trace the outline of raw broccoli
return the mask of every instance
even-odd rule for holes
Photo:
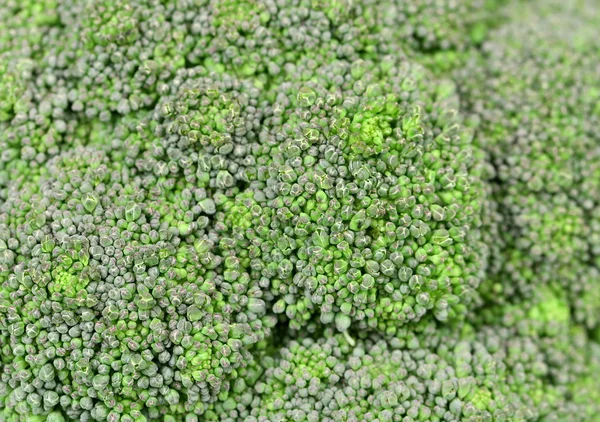
[[[251,276],[270,291],[275,301],[273,312],[285,314],[294,329],[312,320],[315,313],[324,324],[333,323],[342,331],[355,322],[358,328],[372,328],[392,334],[401,325],[431,312],[440,321],[461,312],[463,305],[471,301],[483,273],[486,249],[479,241],[478,228],[481,223],[480,203],[486,195],[481,180],[484,167],[478,159],[478,151],[471,146],[472,133],[462,128],[453,111],[458,107],[451,83],[432,84],[423,68],[386,58],[380,66],[369,61],[339,62],[312,70],[297,67],[291,77],[314,74],[308,81],[288,82],[264,93],[275,100],[272,109],[281,111],[265,119],[264,141],[271,146],[267,156],[271,159],[243,193],[226,205],[225,222]]]
[[[457,72],[465,112],[478,121],[477,142],[487,153],[496,173],[492,182],[493,194],[501,220],[496,252],[492,253],[499,270],[488,273],[494,281],[483,287],[491,301],[503,301],[515,296],[528,297],[538,285],[561,285],[565,290],[573,310],[573,318],[591,329],[599,325],[600,297],[597,283],[600,278],[600,92],[598,86],[598,43],[596,27],[599,10],[596,3],[583,1],[571,3],[551,1],[513,5],[513,20],[491,34],[480,56],[472,59],[466,67]]]
[[[600,7],[595,0],[563,4],[557,0],[407,0],[49,0],[40,2],[7,0],[0,4],[0,277],[0,422],[291,421],[591,421],[600,415],[600,131],[599,47],[595,29]]]
[[[598,410],[596,377],[600,358],[598,345],[590,342],[582,330],[568,326],[568,322],[548,323],[511,309],[495,324],[444,326],[432,324],[415,331],[405,331],[391,340],[372,335],[365,338],[349,341],[341,335],[326,331],[315,339],[310,336],[287,340],[276,358],[266,357],[260,361],[264,372],[253,387],[232,391],[228,399],[213,406],[207,413],[207,420],[286,421],[515,421],[540,420],[548,421],[595,420]]]
[[[6,398],[4,405],[18,414],[43,414],[57,407],[73,419],[140,420],[143,408],[150,419],[171,411],[203,412],[202,402],[214,398],[244,371],[251,347],[260,347],[275,323],[275,318],[266,314],[262,290],[246,276],[232,281],[226,275],[235,268],[236,258],[211,253],[213,230],[209,220],[211,200],[203,189],[178,188],[147,174],[139,174],[116,149],[112,154],[87,146],[66,151],[49,160],[36,180],[26,184],[2,206],[3,265],[7,268],[2,290],[3,338],[2,359]]]

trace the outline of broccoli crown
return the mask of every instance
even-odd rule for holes
[[[353,324],[391,335],[405,323],[430,314],[442,321],[465,312],[484,273],[486,249],[478,235],[485,165],[459,115],[454,83],[434,80],[424,68],[400,55],[381,55],[392,47],[378,43],[379,23],[361,6],[352,7],[341,20],[330,5],[289,4],[213,2],[192,15],[193,3],[167,8],[157,2],[52,3],[55,19],[39,20],[44,29],[23,41],[32,44],[17,58],[30,64],[27,72],[10,68],[20,85],[3,111],[5,154],[0,224],[2,261],[3,369],[4,408],[24,418],[51,415],[87,420],[134,420],[204,413],[206,404],[224,398],[232,386],[256,376],[252,357],[267,348],[278,314],[285,314],[293,330],[317,322],[345,331]],[[15,5],[16,13],[43,15],[46,9]],[[327,24],[332,34],[314,32]]]
[[[261,289],[246,276],[228,277],[240,264],[235,256],[214,255],[211,251],[214,233],[209,217],[214,211],[204,189],[175,186],[127,165],[125,157],[89,147],[82,147],[64,152],[49,160],[41,174],[3,205],[0,227],[3,248],[2,263],[11,268],[3,285],[1,307],[6,323],[3,345],[3,374],[11,391],[5,404],[21,414],[34,413],[60,406],[66,414],[75,419],[85,410],[94,419],[110,418],[116,412],[136,418],[144,406],[161,413],[161,408],[181,406],[179,396],[186,395],[186,411],[202,410],[202,402],[213,398],[244,370],[241,365],[250,359],[249,350],[268,336],[276,320],[267,315]]]
[[[552,322],[529,317],[518,308],[501,310],[503,315],[492,324],[482,323],[476,326],[467,324],[455,326],[421,325],[419,330],[405,330],[389,340],[373,335],[357,340],[327,331],[316,339],[309,336],[287,340],[276,358],[267,357],[260,361],[265,371],[254,387],[233,391],[225,402],[216,404],[207,414],[209,419],[228,421],[240,420],[255,421],[477,421],[485,420],[512,421],[542,420],[549,421],[578,420],[593,420],[598,413],[597,381],[592,381],[600,358],[596,344],[590,342],[583,330],[570,326],[568,321]]]
[[[331,0],[4,0],[0,6],[0,270],[0,422],[87,421],[129,422],[268,421],[591,421],[600,415],[600,131],[600,102],[596,0],[579,0],[566,4],[557,0]]]
[[[211,196],[212,220],[221,237],[217,248],[239,258],[239,267],[229,275],[233,278],[244,272],[267,291],[274,313],[285,313],[295,328],[306,324],[316,313],[324,323],[334,323],[343,331],[353,322],[392,333],[396,327],[430,312],[441,320],[463,312],[463,304],[472,300],[484,269],[487,248],[480,242],[481,202],[487,192],[481,180],[486,170],[479,153],[471,144],[472,136],[456,116],[457,100],[452,82],[431,85],[422,66],[398,62],[390,56],[381,64],[360,60],[351,64],[341,60],[316,68],[311,61],[290,67],[286,81],[261,90],[261,82],[244,80],[225,74],[207,74],[203,67],[180,72],[173,94],[163,97],[153,112],[137,123],[148,130],[123,137],[126,145],[143,156],[146,167],[163,176],[176,171],[191,185],[205,187]]]
[[[316,313],[324,324],[334,323],[342,332],[353,323],[391,333],[403,324],[431,313],[441,320],[460,312],[464,302],[471,300],[483,272],[486,248],[479,242],[478,228],[481,223],[480,204],[486,193],[481,181],[485,168],[478,159],[479,153],[471,144],[472,136],[456,118],[456,101],[452,84],[431,85],[422,67],[395,62],[390,57],[380,65],[367,61],[339,62],[313,70],[297,70],[298,74],[314,74],[308,81],[287,82],[265,94],[274,98],[273,111],[259,137],[272,145],[269,154],[270,160],[243,193],[227,204],[226,223],[238,248],[248,255],[247,264],[251,276],[268,287],[275,300],[273,311],[286,314],[294,327],[304,325]]]
[[[500,267],[490,296],[495,300],[503,300],[514,295],[529,296],[536,286],[558,284],[565,288],[575,311],[572,317],[591,328],[599,323],[600,299],[595,281],[600,277],[600,106],[600,92],[597,87],[598,68],[597,45],[594,17],[598,18],[598,10],[591,7],[591,3],[577,2],[590,15],[583,17],[579,9],[570,4],[550,4],[515,5],[515,16],[522,16],[494,31],[484,46],[483,58],[474,61],[459,73],[464,82],[459,84],[467,111],[479,118],[478,143],[488,153],[497,175],[493,183],[494,200],[499,204],[501,244],[497,260]]]

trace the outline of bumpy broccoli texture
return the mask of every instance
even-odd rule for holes
[[[600,2],[585,0],[0,0],[0,422],[87,421],[130,422],[233,422],[600,421]]]

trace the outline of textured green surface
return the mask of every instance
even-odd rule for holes
[[[0,422],[291,421],[595,421],[600,413],[600,41],[597,28],[600,6],[597,1],[309,0],[77,0],[29,1],[3,0],[0,11]]]

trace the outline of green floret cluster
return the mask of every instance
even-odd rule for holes
[[[536,286],[560,285],[565,289],[573,308],[573,316],[578,322],[592,329],[600,322],[599,315],[600,298],[596,282],[600,276],[600,214],[598,205],[600,201],[600,91],[598,87],[598,59],[595,55],[599,46],[593,23],[600,14],[592,2],[578,2],[574,5],[551,1],[547,4],[516,5],[514,13],[521,17],[499,29],[483,48],[482,56],[471,60],[465,68],[458,71],[466,112],[479,121],[479,142],[486,150],[496,170],[496,178],[491,182],[500,217],[501,246],[499,252],[498,267],[488,293],[491,300],[502,301],[516,294],[528,297]]]
[[[472,145],[472,132],[463,129],[454,113],[446,113],[457,101],[452,84],[442,83],[432,87],[425,82],[426,71],[418,65],[408,67],[387,56],[381,66],[366,60],[350,65],[340,61],[318,69],[308,82],[287,83],[277,89],[273,110],[288,109],[292,113],[265,119],[270,128],[263,135],[272,145],[268,156],[272,159],[246,192],[232,201],[231,212],[226,211],[225,221],[238,248],[248,255],[247,266],[251,277],[262,282],[276,301],[272,310],[286,315],[293,329],[313,320],[316,314],[324,324],[334,323],[342,332],[352,324],[361,329],[369,327],[392,334],[404,324],[431,313],[441,322],[454,315],[463,313],[463,305],[471,301],[482,275],[486,248],[480,244],[481,203],[486,193],[480,178],[485,168],[479,160],[480,153]]]
[[[171,186],[165,181],[147,179],[149,175],[139,175],[124,163],[124,159],[87,146],[62,152],[47,162],[36,183],[26,187],[27,197],[12,196],[4,205],[2,227],[3,235],[10,238],[2,262],[9,270],[2,288],[2,310],[9,339],[3,347],[3,370],[10,377],[5,405],[18,414],[39,413],[59,406],[69,418],[113,419],[120,414],[139,419],[143,409],[154,409],[147,414],[151,418],[159,417],[159,409],[202,413],[204,402],[226,390],[251,357],[248,350],[267,338],[276,318],[267,314],[260,287],[252,287],[249,278],[229,279],[227,270],[236,266],[236,257],[217,256],[212,253],[211,228],[205,210],[206,192]],[[19,233],[11,234],[12,227],[19,227]],[[188,404],[179,403],[183,394]]]
[[[463,0],[60,0],[34,1],[4,0],[0,10],[0,422],[192,422],[209,421],[236,422],[597,421],[600,414],[600,45],[597,35],[600,5],[596,0]]]

